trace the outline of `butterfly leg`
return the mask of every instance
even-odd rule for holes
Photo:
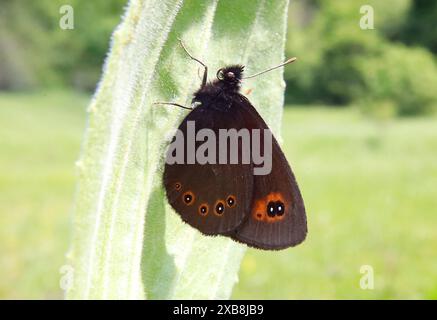
[[[193,110],[193,108],[191,107],[187,107],[177,103],[165,102],[154,102],[153,104],[170,105],[179,107],[185,109],[189,110]]]
[[[201,87],[203,88],[206,84],[207,80],[208,68],[203,62],[196,58],[192,56],[185,46],[181,39],[178,39],[182,47],[188,56],[193,60],[197,62],[203,66],[204,67],[204,71],[202,83]]]

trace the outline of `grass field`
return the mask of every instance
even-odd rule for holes
[[[309,298],[422,298],[437,299],[437,118],[400,119],[382,123],[366,119],[353,109],[287,108],[284,115],[283,140],[285,151],[298,179],[306,203],[309,222],[309,235],[305,243],[297,248],[279,252],[265,252],[249,249],[241,268],[240,281],[235,288],[233,298],[273,298],[286,299]],[[30,94],[0,94],[0,274],[0,298],[62,298],[59,286],[59,269],[63,264],[70,237],[70,219],[74,185],[74,162],[78,156],[85,122],[85,107],[88,101],[88,96],[64,92],[38,93]],[[374,271],[374,290],[364,290],[359,287],[361,265],[371,265]]]

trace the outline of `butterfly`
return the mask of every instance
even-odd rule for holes
[[[242,161],[246,150],[243,145],[243,139],[236,140],[236,153],[237,163],[232,162],[230,148],[217,141],[208,141],[210,147],[216,147],[219,154],[208,158],[218,161],[207,161],[195,159],[205,141],[193,137],[178,141],[183,154],[178,156],[180,161],[166,161],[163,178],[168,202],[184,221],[206,235],[219,235],[226,236],[252,247],[268,250],[278,250],[294,246],[305,240],[307,232],[307,222],[304,204],[297,182],[284,154],[275,138],[260,135],[257,141],[253,135],[248,139],[252,142],[258,141],[260,150],[264,150],[264,157],[270,156],[270,171],[265,174],[255,174],[256,164],[253,154]],[[195,135],[204,132],[220,137],[223,130],[253,133],[268,130],[268,126],[247,98],[239,92],[242,80],[249,77],[243,77],[244,67],[240,65],[227,66],[218,70],[215,81],[208,82],[208,68],[203,62],[192,56],[180,40],[181,46],[189,57],[203,66],[204,72],[201,87],[193,94],[192,109],[175,103],[157,102],[157,104],[170,104],[191,110],[180,124],[177,134],[173,137],[173,143],[180,137],[190,137],[190,132]],[[293,62],[295,57],[279,65],[251,76],[253,77]],[[173,147],[168,150],[166,159],[172,158],[179,149]],[[224,161],[216,160],[225,152]]]

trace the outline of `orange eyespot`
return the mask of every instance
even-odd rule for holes
[[[174,185],[175,190],[180,191],[182,187],[181,183],[180,182],[176,182]]]
[[[236,205],[236,201],[235,196],[231,195],[229,195],[226,200],[226,203],[229,208],[230,206],[230,208],[235,206]]]
[[[218,216],[222,216],[224,213],[225,209],[225,205],[223,200],[218,200],[215,205],[214,209],[214,213]]]
[[[198,213],[203,216],[206,216],[207,215],[209,211],[209,207],[207,203],[204,203],[200,205],[198,209]]]
[[[185,204],[188,205],[192,205],[195,201],[195,195],[191,191],[187,191],[182,195],[182,199]]]
[[[287,205],[288,205],[284,200],[281,193],[271,193],[263,198],[255,200],[254,207],[253,205],[252,215],[255,220],[267,222],[272,223],[282,220],[284,217]]]

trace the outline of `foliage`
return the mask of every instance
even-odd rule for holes
[[[97,0],[93,1],[73,0],[67,2],[74,8],[74,30],[62,30],[59,26],[60,15],[59,10],[66,2],[62,0],[41,0],[37,1],[17,0],[4,0],[1,5],[0,16],[0,89],[26,89],[66,85],[89,90],[94,89],[95,85],[100,74],[104,58],[109,46],[109,37],[115,25],[119,22],[125,0]]]
[[[382,51],[381,55],[368,58],[364,58],[359,61],[357,69],[361,71],[364,91],[361,94],[361,103],[365,111],[378,112],[379,106],[391,108],[386,104],[390,104],[394,114],[405,116],[420,114],[428,114],[437,110],[437,67],[431,54],[426,50],[419,48],[408,48],[402,45],[392,45]]]
[[[287,101],[312,103],[321,102],[333,105],[365,104],[370,106],[379,104],[390,105],[393,110],[392,114],[405,115],[423,114],[432,110],[437,98],[437,91],[431,89],[437,78],[437,71],[434,58],[426,49],[406,47],[391,40],[402,39],[406,21],[412,17],[417,10],[410,1],[368,1],[374,7],[375,23],[375,30],[361,30],[358,23],[361,16],[359,10],[362,2],[357,0],[349,1],[334,0],[328,1],[298,2],[290,23],[288,50],[302,59],[296,68],[285,71],[288,84]]]
[[[411,98],[416,102],[408,106],[410,99],[400,105],[399,95],[392,90],[387,91],[383,99],[377,98],[382,93],[368,91],[376,88],[367,84],[366,68],[362,68],[362,60],[373,61],[380,70],[384,66],[378,62],[383,61],[395,51],[399,51],[399,42],[407,44],[406,50],[411,52],[408,59],[419,58],[418,65],[431,65],[430,61],[436,57],[425,53],[418,54],[417,46],[437,54],[437,18],[437,2],[425,0],[370,0],[364,4],[373,6],[375,15],[375,30],[361,30],[358,25],[361,15],[359,9],[364,3],[360,0],[334,0],[330,1],[312,0],[293,0],[291,4],[290,11],[287,52],[289,56],[298,56],[299,62],[286,71],[287,88],[286,101],[310,104],[321,103],[332,105],[363,104],[362,96],[368,93],[366,105],[375,105],[381,102],[393,109],[392,114],[422,114],[430,109],[428,105],[417,107],[422,97]],[[52,86],[70,86],[91,91],[95,87],[108,46],[110,32],[119,21],[125,0],[73,0],[69,2],[75,10],[75,29],[67,31],[59,29],[58,22],[60,17],[59,8],[64,2],[60,0],[45,0],[29,2],[25,0],[5,1],[0,12],[0,89],[23,89]],[[413,69],[398,71],[414,79],[421,76]],[[415,87],[401,87],[414,94],[420,91]],[[384,73],[391,74],[396,73],[387,69]],[[404,68],[403,63],[396,68]]]
[[[165,151],[172,134],[187,111],[180,109],[153,106],[155,101],[173,101],[189,105],[193,92],[199,87],[198,64],[190,60],[180,46],[178,38],[182,38],[192,53],[207,63],[210,69],[210,79],[215,75],[214,71],[226,64],[243,63],[248,73],[264,69],[284,60],[286,21],[288,2],[283,0],[272,2],[261,0],[186,2],[179,0],[134,0],[129,2],[123,23],[114,31],[111,51],[106,62],[104,75],[89,109],[89,122],[81,156],[78,162],[79,180],[75,211],[73,245],[68,259],[74,269],[74,281],[66,296],[71,299],[132,298],[165,299],[178,298],[229,298],[246,247],[224,237],[207,237],[181,221],[180,217],[170,208],[162,187],[162,172]],[[251,100],[274,131],[278,134],[283,102],[284,86],[281,69],[244,83],[253,90]]]
[[[403,24],[402,32],[399,36],[400,39],[411,45],[420,45],[430,49],[435,54],[437,54],[437,12],[437,1],[421,0],[414,0],[411,10],[410,10],[407,18]]]

